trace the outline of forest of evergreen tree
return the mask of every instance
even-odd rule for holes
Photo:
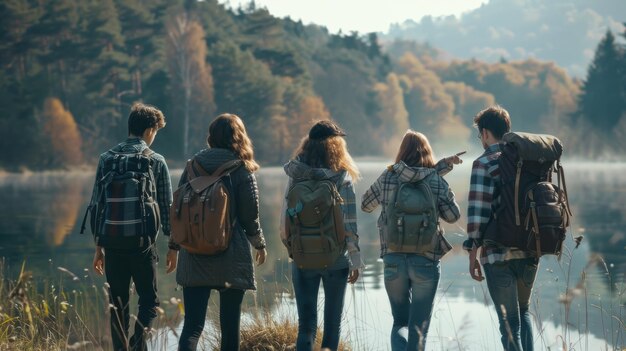
[[[620,158],[626,149],[626,62],[625,32],[613,34],[609,30],[598,45],[584,81],[575,80],[554,63],[535,60],[489,63],[473,60],[450,60],[428,45],[407,41],[381,42],[376,34],[332,34],[324,27],[276,17],[253,3],[238,9],[229,9],[215,0],[98,0],[72,1],[5,0],[0,3],[0,167],[10,171],[62,168],[94,162],[98,154],[127,135],[126,117],[134,101],[155,105],[165,113],[167,124],[155,142],[155,149],[174,162],[181,162],[204,146],[209,122],[219,113],[230,112],[242,117],[254,142],[257,157],[265,166],[284,163],[314,120],[333,118],[348,132],[348,145],[355,156],[388,154],[408,127],[425,133],[435,145],[456,143],[464,147],[473,138],[472,117],[482,108],[497,103],[511,111],[514,130],[551,133],[564,139],[570,155],[598,159]]]

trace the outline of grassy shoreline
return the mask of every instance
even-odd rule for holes
[[[82,289],[66,289],[63,282],[68,279],[77,281],[81,279],[74,273],[62,267],[57,267],[57,278],[46,277],[40,280],[27,270],[25,261],[16,280],[7,277],[4,261],[0,259],[0,350],[110,350],[109,308],[106,284],[100,287],[92,283],[82,283]],[[268,311],[258,308],[249,317],[244,319],[241,326],[241,351],[284,350],[294,350],[297,333],[297,322],[288,317],[276,318]],[[173,297],[157,308],[158,315],[154,322],[150,343],[152,349],[165,349],[173,343],[177,343],[179,327],[184,315],[184,307],[180,299]],[[202,342],[214,350],[218,350],[220,341],[217,329],[207,332],[207,324]],[[344,351],[352,350],[348,344],[342,340],[338,349]],[[317,342],[318,350],[322,338],[321,329],[318,329]],[[90,278],[89,272],[85,272],[84,278]],[[131,306],[131,323],[133,323],[133,310]]]
[[[62,267],[52,267],[49,273],[35,276],[26,269],[26,263],[22,264],[16,278],[9,277],[4,260],[0,259],[0,350],[110,350],[108,299],[106,284],[97,283],[90,271],[86,269],[78,275]],[[585,316],[589,310],[595,309],[604,313],[603,323],[607,321],[618,328],[604,329],[603,339],[607,347],[621,350],[626,331],[624,316],[626,285],[624,281],[611,281],[609,285],[615,287],[614,296],[610,301],[601,297],[589,283],[587,275],[597,272],[610,277],[606,263],[599,255],[591,255],[581,275],[566,273],[559,301],[534,299],[534,318],[537,323],[536,338],[546,346],[550,345],[565,350],[592,350],[579,338],[589,334],[589,322]],[[257,305],[256,294],[252,294],[254,301],[242,316],[241,339],[241,351],[294,350],[297,333],[297,323],[290,309],[287,313]],[[150,342],[152,350],[162,350],[175,349],[185,308],[179,298],[172,297],[167,300],[163,300],[153,327],[154,331]],[[543,327],[545,322],[550,322],[549,316],[543,315],[541,306],[555,302],[561,305],[559,338],[558,347],[545,337]],[[219,350],[219,330],[213,318],[209,318],[201,342],[205,349]],[[343,340],[339,350],[368,349],[367,342],[347,329],[342,332]],[[460,349],[469,349],[472,345],[462,337],[463,325],[447,344],[455,344]],[[280,300],[277,305],[292,303],[290,293],[281,290],[280,294],[269,292],[274,299]],[[583,317],[577,324],[569,317],[575,314]],[[322,341],[321,328],[318,328],[317,342]],[[572,257],[569,252],[564,255],[564,263]],[[212,305],[209,309],[213,314],[219,309]],[[446,313],[452,313],[451,309],[439,306]],[[131,321],[134,309],[134,305],[131,309]],[[445,288],[440,299],[446,294]]]

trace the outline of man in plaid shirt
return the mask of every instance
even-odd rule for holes
[[[157,254],[155,244],[151,242],[139,247],[118,248],[97,246],[93,261],[94,270],[101,275],[106,274],[111,305],[111,331],[114,350],[148,350],[145,336],[157,314],[156,309],[160,303],[157,296],[156,273]],[[116,152],[134,154],[143,153],[153,142],[159,129],[165,127],[165,119],[161,111],[152,106],[137,104],[132,107],[128,120],[129,137],[112,149]],[[156,153],[148,153],[156,187],[150,187],[150,195],[158,203],[161,226],[164,234],[169,237],[170,232],[169,211],[172,200],[172,193],[169,171],[164,158]],[[108,151],[100,155],[91,202],[91,206],[103,200],[103,182],[106,161],[115,156],[114,152]],[[129,289],[132,278],[139,297],[139,308],[133,337],[129,340],[128,335],[130,317],[129,310]],[[170,250],[167,255],[167,273],[176,269],[177,257],[176,245],[170,242]],[[120,201],[116,198],[109,201]]]
[[[469,268],[472,278],[480,282],[484,279],[481,269],[481,263],[484,269],[489,291],[499,317],[501,340],[505,350],[533,350],[532,326],[529,311],[530,297],[537,270],[537,261],[532,253],[515,248],[505,247],[491,240],[483,240],[484,234],[494,210],[498,207],[500,199],[497,195],[500,178],[498,160],[501,153],[500,144],[502,136],[509,131],[511,124],[509,114],[505,109],[499,106],[493,106],[479,112],[473,121],[478,130],[480,139],[485,151],[472,165],[468,206],[467,231],[469,237],[464,243],[464,248],[469,251]],[[498,233],[499,237],[508,233]]]

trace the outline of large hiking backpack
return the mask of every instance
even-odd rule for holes
[[[345,229],[341,207],[342,199],[338,192],[336,183],[329,179],[322,180],[303,180],[294,182],[287,193],[286,227],[291,250],[291,256],[298,267],[302,269],[322,269],[331,266],[344,251],[345,247]]]
[[[500,196],[500,204],[495,210],[485,232],[485,239],[489,239],[509,247],[513,247],[532,252],[538,257],[547,254],[560,255],[571,212],[569,208],[563,168],[560,163],[562,148],[561,141],[554,136],[512,132],[504,135],[502,141],[504,142],[499,160],[500,181],[495,196]],[[556,173],[557,185],[552,183],[553,173]]]
[[[81,227],[81,235],[84,231],[86,219],[89,213],[91,230],[95,237],[96,245],[108,248],[126,249],[147,246],[154,242],[160,225],[160,214],[158,204],[152,195],[156,188],[152,167],[151,155],[155,152],[146,147],[141,153],[127,153],[111,149],[103,161],[102,170],[102,178],[98,180],[100,192],[88,208]]]
[[[195,254],[212,255],[223,252],[228,248],[235,222],[232,212],[232,196],[224,179],[241,164],[241,160],[232,160],[225,163],[210,175],[194,159],[187,162],[186,169],[188,180],[173,193],[173,204],[170,209],[171,233],[172,240],[191,253]]]
[[[417,253],[433,252],[439,234],[438,215],[436,204],[436,199],[428,182],[434,174],[433,173],[418,181],[414,182],[399,182],[391,199],[388,203],[386,209],[388,241],[387,243],[389,250],[396,252]]]

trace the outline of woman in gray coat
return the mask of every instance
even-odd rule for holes
[[[245,290],[256,290],[250,244],[256,249],[256,260],[259,265],[264,263],[266,257],[265,242],[259,219],[259,199],[256,179],[253,172],[259,169],[259,165],[254,161],[252,144],[247,135],[243,122],[238,116],[231,114],[221,114],[209,126],[208,148],[197,153],[193,158],[206,172],[211,173],[215,171],[226,162],[237,159],[242,160],[242,165],[230,173],[225,180],[234,203],[235,225],[227,251],[214,255],[203,255],[193,254],[181,247],[176,277],[177,283],[183,287],[185,311],[184,325],[179,342],[179,350],[195,350],[204,326],[208,302],[211,290],[217,290],[220,294],[221,350],[239,350],[239,332],[241,305]],[[185,171],[181,177],[179,186],[187,182],[188,177]]]

